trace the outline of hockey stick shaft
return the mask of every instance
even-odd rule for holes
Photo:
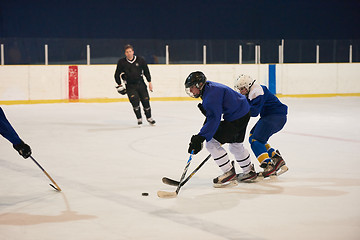
[[[211,154],[210,154],[197,166],[199,167],[195,167],[197,168],[193,170],[193,171],[186,179],[181,182],[179,182],[175,180],[165,177],[163,178],[163,182],[166,184],[172,185],[176,185],[181,184],[182,187],[187,181],[189,181],[190,177],[191,179],[195,173],[206,163],[211,156]],[[172,184],[169,184],[170,183]]]
[[[185,167],[182,175],[180,179],[180,183],[177,188],[175,192],[176,192],[177,195],[179,191],[182,186],[181,183],[183,180],[186,174],[188,169],[191,162],[194,151],[193,149],[189,157],[189,158]]]
[[[57,190],[57,191],[61,191],[61,189],[57,184],[45,170],[31,155],[30,157],[34,162],[44,173],[51,181],[56,187],[54,187],[54,186],[50,184],[50,186],[51,186]]]
[[[177,196],[179,192],[182,185],[180,184],[183,180],[184,179],[188,169],[191,162],[194,151],[193,149],[192,151],[185,167],[182,175],[180,179],[180,183],[177,186],[177,188],[175,192],[159,191],[158,190],[157,195],[161,198],[172,198]]]

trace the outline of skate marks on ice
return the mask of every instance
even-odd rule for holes
[[[115,191],[105,191],[101,188],[96,186],[80,182],[73,179],[70,181],[64,178],[63,179],[59,178],[64,185],[65,186],[72,186],[65,189],[68,191],[72,191],[86,193],[95,198],[103,199],[107,201],[110,201],[118,205],[123,206],[164,219],[168,221],[182,225],[185,228],[196,229],[211,234],[220,238],[233,240],[238,239],[262,239],[257,236],[254,236],[246,232],[225,224],[216,223],[198,218],[195,216],[191,216],[183,212],[180,212],[173,208],[156,206],[148,201],[150,197],[145,201],[144,197],[140,200],[131,196]],[[29,201],[24,201],[25,204],[19,204],[21,208],[12,206],[7,208],[7,212],[0,214],[0,225],[35,225],[45,223],[56,223],[84,220],[90,220],[98,216],[79,214],[77,212],[71,211],[69,206],[67,205],[66,210],[59,214],[54,216],[39,215],[23,213],[21,209],[29,207],[28,206]],[[40,200],[36,198],[31,201],[30,205],[35,204]],[[59,196],[59,193],[53,193],[52,191],[51,196]],[[19,166],[16,170],[20,171],[23,168]],[[158,199],[154,193],[153,197],[158,201]],[[28,171],[27,174],[32,173],[32,171]],[[24,221],[20,222],[23,217]],[[165,200],[169,202],[173,200]],[[172,199],[175,201],[176,204],[176,199]]]
[[[285,181],[290,185],[284,189],[284,194],[289,195],[295,196],[310,197],[335,197],[348,194],[349,192],[346,191],[347,188],[352,187],[360,187],[360,179],[340,178],[290,178]]]
[[[64,122],[52,122],[43,124],[42,122],[41,126],[42,126],[46,125],[58,127],[58,126],[62,126],[70,129],[72,128],[76,128],[81,127],[82,131],[95,132],[105,132],[120,131],[138,129],[144,127],[154,127],[152,126],[147,124],[143,124],[144,126],[139,127],[135,121],[134,122],[133,124],[124,121],[120,121],[116,123],[110,122],[112,123],[104,123],[96,122],[92,123],[86,122],[70,122],[72,123]]]
[[[240,183],[236,186],[231,188],[225,188],[224,190],[234,193],[255,195],[258,194],[279,194],[295,196],[312,197],[334,197],[344,195],[349,193],[343,189],[353,186],[360,187],[360,179],[331,178],[286,178],[282,179],[275,176],[270,177],[272,178],[267,178],[263,179],[259,178],[252,183]]]
[[[318,135],[308,133],[296,132],[286,131],[282,131],[282,133],[292,135],[308,137],[314,138],[318,138],[328,140],[333,140],[342,142],[359,143],[360,143],[360,140],[354,139],[343,138],[330,136]]]
[[[272,177],[250,183],[240,183],[235,186],[224,188],[214,188],[212,192],[200,194],[204,190],[190,189],[186,189],[186,193],[176,200],[178,204],[174,206],[174,210],[185,213],[194,213],[199,214],[220,211],[227,209],[231,209],[239,205],[242,200],[254,199],[266,195],[279,195],[301,197],[317,197],[322,198],[342,196],[349,193],[343,189],[350,187],[360,187],[360,179],[330,178],[292,178],[280,179],[276,177]]]
[[[150,214],[184,226],[197,229],[220,237],[225,239],[234,240],[242,239],[247,240],[261,240],[262,238],[250,234],[242,231],[236,228],[229,227],[225,225],[215,223],[194,217],[188,215],[183,212],[176,211],[173,207],[169,208],[160,207],[150,203],[147,201],[139,200],[128,195],[122,194],[115,192],[104,192],[100,188],[83,183],[78,182],[74,186],[75,191],[77,187],[79,191],[85,191],[95,197],[105,199],[121,205],[126,206],[135,210]],[[159,198],[154,195],[152,196],[159,201]],[[173,199],[171,200],[177,201],[177,199]]]
[[[2,195],[0,206],[0,225],[8,225],[17,226],[34,225],[46,223],[58,223],[83,220],[95,219],[97,216],[78,213],[78,212],[71,210],[69,202],[64,192],[55,192],[52,190],[47,190],[46,183],[44,187],[37,186],[28,186],[36,188],[31,194],[23,195],[19,192],[18,194],[11,196],[6,196]],[[43,177],[41,173],[34,168],[30,168],[11,162],[0,159],[0,164],[3,169],[18,172],[34,178],[39,182],[43,182]],[[59,208],[58,213],[49,215],[43,214],[33,214],[23,211],[26,209],[36,208],[45,202],[48,202],[53,205],[54,210],[55,209]],[[60,204],[54,204],[55,199],[60,202]],[[44,188],[44,191],[39,192],[38,189],[41,189]],[[65,179],[59,178],[62,182]],[[61,202],[64,203],[61,208]],[[26,183],[21,184],[26,186]],[[59,196],[63,196],[60,199]]]
[[[136,153],[138,153],[147,156],[146,158],[149,159],[149,157],[159,158],[164,159],[164,149],[169,149],[173,150],[171,158],[173,160],[185,161],[182,159],[183,153],[182,148],[180,151],[174,147],[172,141],[162,141],[168,136],[172,134],[178,136],[178,139],[180,139],[184,136],[189,136],[182,131],[178,131],[170,133],[166,133],[154,131],[148,136],[144,136],[140,138],[128,142],[127,147]],[[161,148],[157,147],[161,145]]]
[[[79,214],[75,211],[72,211],[69,204],[65,194],[61,192],[66,208],[67,209],[56,215],[47,215],[33,214],[18,212],[20,210],[16,210],[11,212],[0,213],[0,225],[9,225],[18,226],[33,225],[47,223],[59,223],[63,222],[76,221],[94,219],[98,216],[91,215]],[[27,206],[38,203],[38,199],[34,199],[31,204],[27,200]]]
[[[195,228],[215,235],[222,239],[237,240],[241,239],[244,240],[260,240],[265,239],[258,236],[252,236],[251,234],[240,231],[238,228],[230,228],[225,225],[221,225],[208,221],[188,216],[181,213],[170,210],[161,210],[152,213],[159,217],[165,218],[174,222],[191,227],[195,227]]]

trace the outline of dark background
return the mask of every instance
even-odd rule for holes
[[[77,0],[68,1],[60,0],[39,0],[35,1],[13,0],[0,0],[0,36],[5,37],[72,38],[139,38],[162,39],[284,39],[333,39],[360,38],[360,0],[263,0],[173,1],[152,1]]]
[[[285,51],[284,62],[315,62],[315,47],[320,44],[320,62],[349,62],[349,46],[353,45],[353,61],[360,61],[360,0],[250,0],[164,1],[135,0],[131,1],[117,0],[36,0],[0,0],[0,41],[5,47],[5,64],[44,64],[44,45],[49,44],[49,64],[86,64],[86,44],[91,46],[91,63],[116,63],[117,59],[123,55],[123,46],[127,43],[134,44],[136,54],[143,56],[150,63],[165,63],[165,45],[169,45],[170,55],[170,63],[202,63],[202,46],[207,45],[207,63],[239,63],[239,44],[243,49],[243,63],[253,63],[255,45],[261,45],[261,63],[276,63],[278,59],[278,46],[285,38]]]

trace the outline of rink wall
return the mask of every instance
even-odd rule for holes
[[[208,79],[223,83],[232,87],[234,79],[241,73],[247,74],[273,89],[278,95],[304,97],[335,96],[339,95],[360,96],[360,63],[340,63],[338,64],[279,64],[273,65],[261,64],[195,65],[149,65],[154,87],[154,91],[151,95],[152,100],[190,100],[184,90],[184,81],[190,72],[199,70],[204,72]],[[69,102],[69,66],[64,65],[36,66],[0,66],[0,104],[34,103],[41,102]],[[115,89],[114,74],[116,65],[78,65],[78,99],[74,101],[89,102],[127,101],[126,96],[119,95]]]

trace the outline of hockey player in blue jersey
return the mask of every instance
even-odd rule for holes
[[[217,164],[223,172],[223,174],[213,179],[214,187],[219,187],[232,181],[236,183],[235,179],[239,181],[250,181],[256,179],[257,175],[252,164],[248,150],[244,148],[243,143],[248,122],[250,118],[249,112],[250,108],[246,98],[232,89],[222,84],[206,80],[205,75],[201,72],[193,72],[186,78],[185,85],[185,89],[188,95],[195,98],[202,97],[202,104],[197,105],[206,117],[205,123],[198,134],[192,136],[189,145],[188,152],[194,151],[194,155],[201,151],[203,143],[206,139],[206,147]],[[229,142],[229,149],[244,172],[236,175],[236,173],[233,162],[231,162],[226,151],[221,145]]]
[[[1,107],[0,108],[0,134],[5,138],[10,141],[13,145],[14,149],[16,149],[19,153],[22,156],[26,159],[27,158],[31,155],[31,150],[30,146],[23,142],[18,135],[7,119]]]
[[[277,97],[269,91],[267,87],[259,84],[248,75],[241,75],[235,80],[234,88],[242,94],[248,99],[250,106],[250,112],[252,117],[257,117],[260,113],[260,118],[250,132],[249,141],[252,149],[260,164],[260,167],[264,169],[262,175],[265,177],[275,174],[279,175],[287,171],[288,169],[283,159],[278,150],[275,151],[268,143],[269,138],[274,134],[280,131],[284,126],[287,120],[287,114],[288,108],[285,104],[281,103]]]

